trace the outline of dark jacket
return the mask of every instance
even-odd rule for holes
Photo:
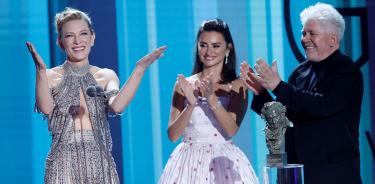
[[[288,163],[299,163],[304,165],[305,184],[322,184],[326,183],[333,184],[340,184],[344,183],[353,184],[361,183],[360,172],[359,145],[359,129],[360,115],[363,92],[363,80],[361,71],[355,66],[351,59],[337,50],[323,61],[317,62],[311,62],[307,61],[300,64],[289,78],[288,83],[282,82],[271,92],[276,96],[276,100],[287,106],[287,116],[294,124],[294,128],[288,128],[285,136],[286,142],[286,151],[288,155]],[[264,103],[273,100],[267,90],[263,90],[261,94],[254,96],[252,103],[252,109],[259,114]]]

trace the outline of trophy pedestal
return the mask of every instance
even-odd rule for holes
[[[282,167],[286,165],[287,165],[287,153],[283,152],[285,153],[275,154],[267,154],[267,167]]]
[[[264,169],[264,184],[303,184],[304,182],[303,165],[301,164],[290,164],[283,166],[279,167],[275,167],[265,166]]]

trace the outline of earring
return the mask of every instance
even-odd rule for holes
[[[225,56],[225,65],[228,64],[228,58],[229,54],[228,52]]]

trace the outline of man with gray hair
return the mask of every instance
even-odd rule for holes
[[[345,28],[344,20],[337,10],[330,5],[318,3],[303,10],[300,16],[303,27],[301,40],[306,56],[306,61],[300,64],[293,72],[287,82],[282,81],[277,71],[277,65],[274,61],[270,67],[263,59],[258,60],[254,68],[257,74],[245,62],[241,66],[241,76],[245,84],[254,94],[252,109],[259,114],[264,104],[273,100],[269,92],[273,93],[278,101],[287,107],[286,115],[295,127],[286,129],[286,151],[288,155],[288,163],[297,163],[304,164],[305,184],[338,184],[347,183],[354,184],[361,183],[360,172],[359,145],[359,127],[363,90],[363,79],[361,71],[355,66],[350,58],[340,52],[339,47]]]

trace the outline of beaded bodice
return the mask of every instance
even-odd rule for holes
[[[86,103],[92,130],[93,131],[96,143],[100,146],[101,150],[105,152],[110,152],[112,148],[112,142],[107,119],[107,109],[108,103],[107,98],[103,95],[92,97],[88,96],[85,92],[88,87],[97,85],[97,83],[90,71],[90,65],[88,64],[81,67],[76,67],[66,62],[61,67],[63,68],[64,72],[61,83],[51,89],[54,102],[54,108],[48,119],[49,130],[52,135],[52,147],[48,159],[54,159],[54,153],[58,150],[59,144],[69,141],[76,131],[74,124],[74,117],[77,113],[80,107],[80,91],[82,91]]]

